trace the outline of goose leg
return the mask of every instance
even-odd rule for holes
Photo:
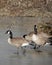
[[[26,50],[25,47],[21,47],[23,55],[24,53],[25,55]]]
[[[36,45],[32,44],[29,45],[34,46],[30,49],[36,49]]]
[[[17,54],[19,54],[19,46],[17,49]]]
[[[36,45],[36,49],[40,48],[40,45]]]
[[[18,47],[17,50],[17,54],[21,54],[21,53],[25,54],[26,51],[24,47]]]
[[[33,49],[36,49],[36,45],[35,42],[31,41],[30,45],[33,46]]]
[[[33,49],[37,49],[41,46],[39,44],[38,46],[35,42],[31,41],[30,45],[33,46]]]

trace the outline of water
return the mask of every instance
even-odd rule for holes
[[[25,53],[25,55],[21,54],[19,55],[15,53],[17,52],[17,48],[13,46],[9,45],[7,41],[8,35],[5,35],[5,31],[7,30],[7,28],[4,29],[0,29],[0,65],[52,65],[52,46],[42,47],[39,50],[41,50],[42,52],[37,52],[36,50],[29,50],[27,49],[27,52]],[[23,34],[28,33],[28,32],[33,30],[33,27],[32,26],[33,26],[34,22],[31,23],[31,21],[30,22],[26,22],[26,23],[25,22],[22,23],[18,21],[17,23],[19,23],[17,24],[17,27],[15,25],[14,28],[11,28],[12,31],[13,31],[14,36],[22,36]],[[26,20],[29,21],[29,20]],[[16,20],[16,19],[15,19]],[[27,25],[28,24],[28,25]],[[32,25],[31,24],[32,24]]]

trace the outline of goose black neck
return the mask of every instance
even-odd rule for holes
[[[37,28],[35,24],[34,27],[34,34],[37,34]]]
[[[10,32],[10,37],[12,40],[13,36],[13,35],[11,31]]]
[[[24,36],[23,34],[23,38],[24,38],[28,35],[26,33]]]

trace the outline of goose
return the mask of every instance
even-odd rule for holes
[[[41,33],[36,34],[38,35],[34,34],[32,36],[32,41],[36,43],[36,44],[40,46],[43,45],[41,46],[47,45],[47,42],[50,37],[52,37],[52,36],[49,35],[43,32],[39,32]],[[48,42],[48,44],[49,44],[49,43]]]
[[[21,37],[13,37],[13,32],[12,34],[11,30],[7,30],[5,33],[5,34],[9,34],[8,43],[17,47],[18,48],[22,47],[20,48],[22,48],[29,45],[30,44],[31,46],[30,42],[25,39]],[[18,52],[17,51],[17,53],[18,53]]]
[[[46,42],[49,40],[47,39],[51,37],[52,37],[52,36],[51,36],[46,33],[42,32],[38,33],[36,29],[36,26],[33,27],[35,27],[34,32],[27,34],[23,35],[23,39],[24,38],[27,40],[31,41],[35,43],[37,47],[35,48],[39,48],[40,46],[44,46],[45,45],[46,47],[47,44],[51,44]]]

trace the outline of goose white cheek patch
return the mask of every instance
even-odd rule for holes
[[[10,34],[10,32],[7,33]]]

